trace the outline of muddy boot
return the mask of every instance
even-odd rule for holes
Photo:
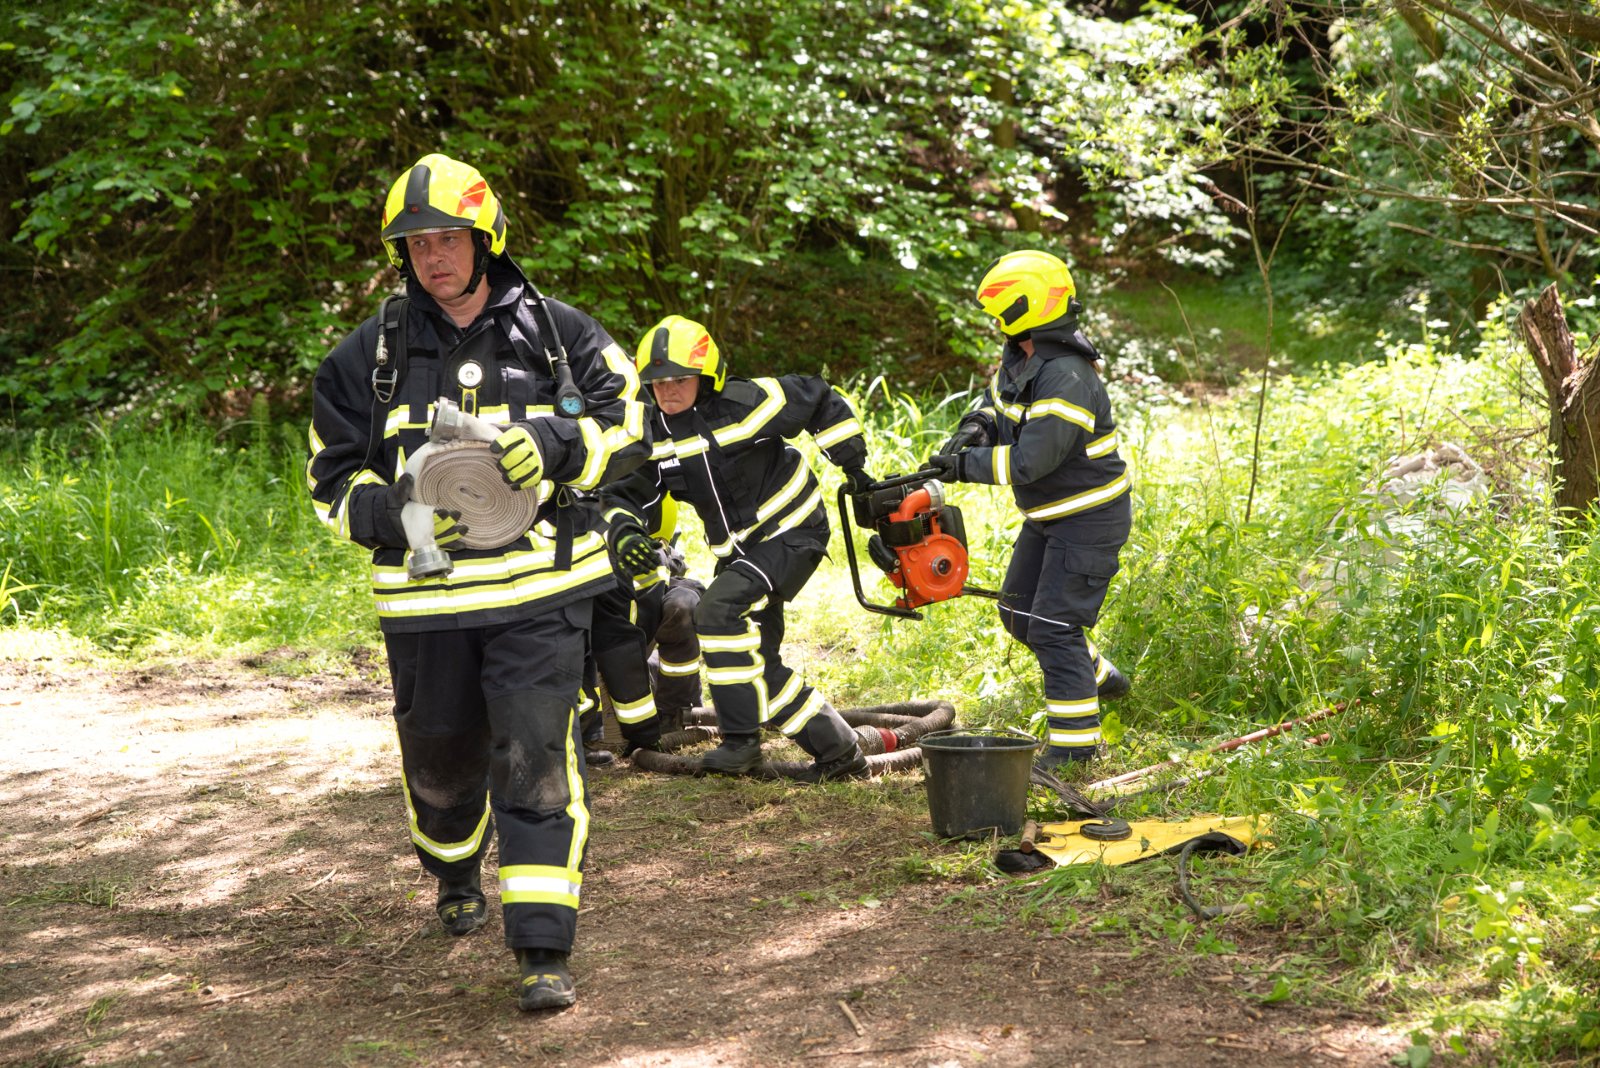
[[[820,710],[803,728],[795,740],[800,747],[813,757],[813,763],[797,778],[801,781],[817,783],[848,778],[856,779],[869,777],[869,764],[859,745],[855,732],[831,705],[824,702]]]
[[[688,709],[681,707],[673,708],[658,708],[658,718],[660,722],[660,734],[668,734],[684,730]]]
[[[609,750],[597,747],[591,748],[586,742],[584,749],[585,764],[589,767],[599,767],[612,764],[615,760],[614,754]]]
[[[1131,689],[1131,682],[1118,668],[1102,655],[1100,660],[1109,670],[1106,678],[1098,687],[1098,697],[1101,702],[1116,700],[1127,695]]]
[[[568,955],[555,950],[519,948],[515,950],[521,978],[520,983],[519,1008],[524,1011],[534,1011],[565,1008],[574,1004],[576,999],[575,987],[568,966]]]
[[[478,930],[487,922],[488,916],[485,897],[481,889],[480,872],[474,868],[469,877],[457,882],[439,881],[439,891],[436,910],[444,929],[452,936],[460,937]]]
[[[731,775],[749,775],[762,764],[762,752],[759,736],[754,734],[727,735],[719,746],[704,754],[701,759],[701,772]]]

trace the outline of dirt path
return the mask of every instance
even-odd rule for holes
[[[611,768],[592,773],[595,818],[575,967],[581,1001],[568,1013],[530,1017],[515,1010],[513,969],[496,920],[482,934],[452,941],[432,917],[433,890],[407,848],[382,671],[294,678],[249,665],[204,663],[124,675],[44,657],[0,662],[0,1063],[30,1065],[137,1063],[257,1065],[355,1064],[746,1065],[1214,1065],[1387,1064],[1404,1039],[1328,1008],[1260,1004],[1261,976],[1281,947],[1231,930],[1238,954],[1199,957],[1156,942],[1092,936],[1084,927],[1023,918],[1013,896],[937,874],[960,851],[927,840],[919,776],[819,790],[758,783],[662,778]]]

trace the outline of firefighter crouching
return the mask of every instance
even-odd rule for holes
[[[978,287],[977,300],[996,319],[1006,340],[1001,363],[978,407],[964,416],[956,434],[929,462],[944,480],[1010,486],[1024,518],[1002,588],[999,613],[1009,632],[1032,651],[1041,667],[1049,737],[1038,763],[1047,770],[1094,758],[1101,740],[1099,703],[1126,694],[1129,682],[1095,647],[1087,634],[1096,621],[1131,527],[1130,484],[1106,390],[1095,367],[1100,356],[1078,327],[1079,306],[1069,268],[1057,257],[1041,251],[1016,251],[991,264]]]
[[[867,775],[868,765],[852,730],[828,702],[780,659],[784,604],[798,594],[825,554],[830,531],[819,484],[799,451],[785,440],[809,431],[829,461],[841,467],[852,485],[866,485],[866,446],[855,411],[821,377],[797,375],[749,380],[728,376],[717,345],[703,326],[680,316],[669,316],[645,334],[635,353],[640,379],[652,389],[657,407],[651,413],[654,461],[611,490],[632,501],[639,529],[652,529],[665,495],[696,509],[717,562],[713,578],[694,610],[694,622],[723,741],[701,759],[705,772],[748,775],[761,764],[760,730],[773,729],[792,739],[813,758],[808,777],[814,781]]]
[[[381,235],[388,256],[405,281],[404,305],[384,304],[389,323],[374,315],[334,348],[316,373],[308,481],[318,514],[336,533],[373,550],[371,579],[392,677],[409,833],[422,866],[439,880],[438,915],[451,935],[469,934],[488,920],[479,869],[493,830],[498,829],[500,893],[506,942],[520,963],[522,1009],[569,1006],[576,999],[567,959],[573,945],[589,819],[575,709],[592,597],[616,583],[603,536],[562,488],[591,490],[642,462],[648,451],[636,373],[628,357],[589,315],[539,295],[506,252],[506,220],[498,200],[474,167],[431,153],[398,177],[385,201]],[[541,501],[532,529],[497,549],[465,549],[458,515],[435,511],[434,542],[449,553],[453,572],[417,578],[408,574],[401,514],[413,488],[401,465],[428,441],[433,403],[440,395],[505,430],[491,447],[507,482]],[[376,375],[382,335],[385,368]]]

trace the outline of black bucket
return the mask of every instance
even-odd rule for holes
[[[985,837],[992,833],[1007,835],[1019,832],[1025,819],[1027,792],[1033,760],[1040,744],[1034,737],[1012,730],[966,728],[929,733],[920,739],[931,820],[935,834],[942,838]]]

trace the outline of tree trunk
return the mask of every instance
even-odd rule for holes
[[[1550,413],[1549,438],[1556,451],[1557,475],[1556,502],[1559,508],[1586,511],[1600,494],[1600,373],[1595,373],[1600,360],[1579,360],[1575,352],[1574,340],[1567,325],[1556,284],[1551,284],[1534,300],[1528,303],[1519,315],[1519,327],[1543,379],[1547,392]]]

